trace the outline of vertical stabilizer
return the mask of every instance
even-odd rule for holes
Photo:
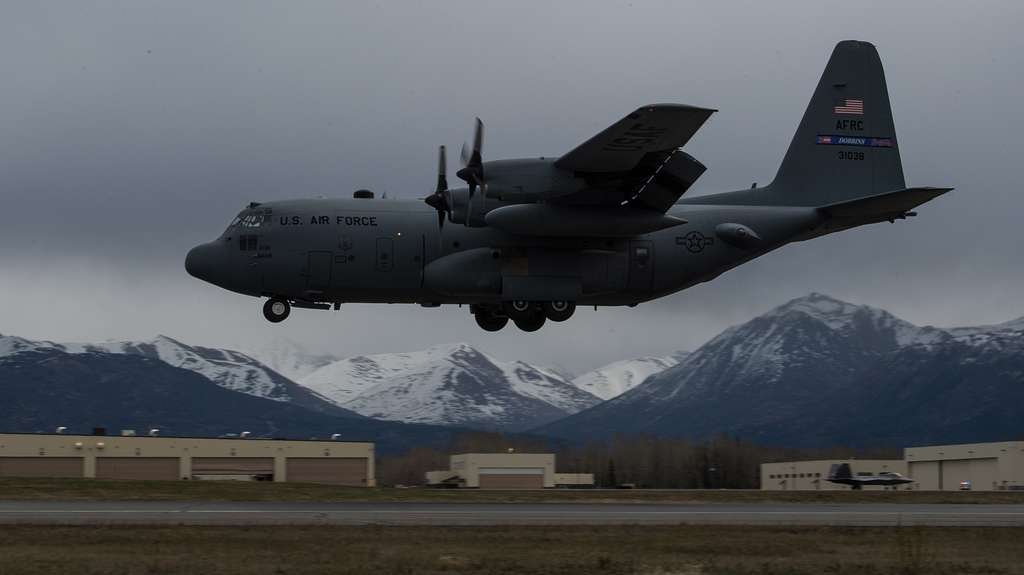
[[[770,191],[775,202],[786,205],[821,206],[906,188],[884,74],[879,56],[873,44],[857,41],[843,41],[836,46],[776,176]]]

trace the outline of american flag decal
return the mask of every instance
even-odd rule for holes
[[[857,98],[855,99],[847,99],[841,100],[834,106],[834,114],[857,115],[864,115],[864,104],[862,99]]]

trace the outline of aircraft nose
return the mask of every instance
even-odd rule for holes
[[[192,276],[205,281],[211,282],[217,264],[216,259],[217,246],[210,243],[205,243],[193,248],[188,252],[185,263],[186,271]]]

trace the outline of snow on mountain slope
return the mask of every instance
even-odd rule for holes
[[[604,400],[608,400],[625,392],[640,384],[649,377],[679,363],[687,355],[682,352],[673,356],[657,357],[644,357],[617,361],[574,378],[571,382],[575,386],[588,392]]]
[[[1019,321],[975,328],[918,327],[878,308],[847,303],[816,293],[782,305],[743,324],[728,328],[678,364],[648,378],[643,384],[593,408],[536,430],[541,433],[580,438],[636,433],[700,438],[727,433],[785,445],[838,445],[850,441],[876,441],[865,421],[876,421],[877,428],[917,442],[955,436],[958,429],[986,438],[1013,424],[1002,404],[1024,393],[1020,359],[1024,357],[1024,329]]]
[[[44,349],[53,349],[58,347],[57,344],[46,341],[34,341],[15,336],[5,336],[0,333],[0,358],[20,353]]]
[[[599,398],[575,387],[556,373],[521,362],[500,362],[465,344],[437,345],[422,351],[353,357],[325,366],[302,379],[300,383],[339,405],[370,417],[397,421],[471,426],[502,429],[524,429],[574,413],[598,403]]]
[[[57,343],[46,341],[35,342],[15,337],[0,337],[0,356],[36,349],[54,349],[71,354],[123,354],[138,355],[159,360],[172,366],[196,372],[221,387],[233,391],[281,402],[288,402],[319,411],[347,414],[330,402],[279,374],[248,355],[230,350],[191,346],[162,335],[151,340],[138,342],[131,341],[90,343]]]
[[[298,381],[320,368],[340,360],[342,358],[329,354],[320,354],[310,353],[297,343],[289,339],[283,338],[276,338],[268,344],[251,352],[251,356],[257,358],[265,365],[293,381]]]

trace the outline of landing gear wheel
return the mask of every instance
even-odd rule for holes
[[[544,315],[550,320],[556,322],[562,322],[567,320],[572,317],[576,308],[576,303],[562,300],[556,300],[542,304]]]
[[[533,314],[518,318],[514,318],[513,320],[516,326],[521,330],[525,332],[533,332],[539,330],[544,324],[547,318],[542,311],[536,310]]]
[[[285,320],[290,315],[290,305],[287,300],[276,298],[271,298],[265,302],[263,309],[263,313],[266,319],[273,323],[279,323]]]
[[[495,314],[491,311],[485,310],[481,310],[474,313],[475,320],[480,327],[486,331],[491,332],[495,332],[499,331],[505,327],[509,321],[508,316],[500,316]]]
[[[505,301],[503,305],[505,314],[516,323],[521,319],[528,320],[539,314],[544,315],[539,306],[534,302],[522,300]]]

